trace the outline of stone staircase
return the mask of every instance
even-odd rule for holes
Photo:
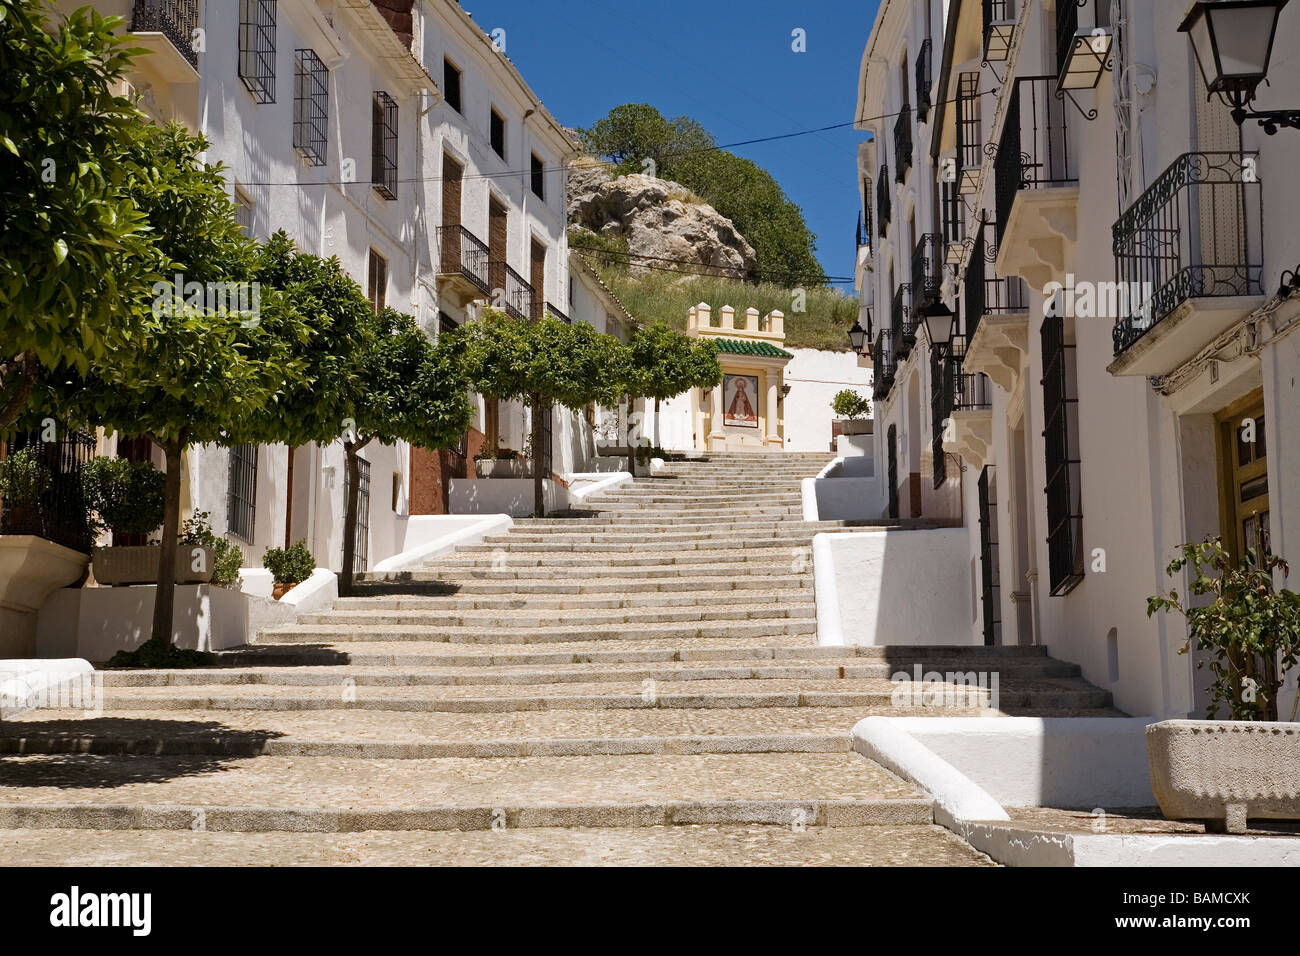
[[[998,672],[1001,713],[1109,714],[1110,698],[1038,648],[848,648],[815,646],[811,536],[840,523],[802,521],[798,481],[820,470],[826,455],[711,454],[606,492],[584,513],[517,521],[511,530],[409,573],[361,576],[361,593],[294,625],[263,631],[254,645],[224,653],[220,669],[107,673],[103,716],[42,710],[0,727],[0,852],[34,861],[481,863],[988,863],[933,820],[932,799],[850,750],[849,729],[866,714],[989,713],[978,693],[942,710],[897,701],[897,671]],[[252,859],[238,831],[257,831]]]

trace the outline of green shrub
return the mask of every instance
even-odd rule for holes
[[[47,467],[39,460],[31,449],[23,449],[0,461],[0,497],[11,503],[35,503],[50,486],[51,476]]]
[[[170,643],[163,645],[151,640],[132,651],[117,651],[105,666],[109,668],[142,668],[181,669],[213,666],[217,659],[212,653],[190,649],[181,649]]]
[[[243,563],[243,552],[238,546],[214,533],[209,522],[209,512],[197,512],[181,526],[178,540],[181,547],[207,547],[213,550],[213,574],[210,584],[238,591],[242,583],[239,571]]]
[[[850,419],[860,418],[868,414],[870,410],[870,401],[866,398],[849,389],[843,389],[836,393],[831,403],[831,407],[837,416]]]
[[[91,524],[95,534],[110,530],[117,534],[151,534],[163,524],[165,497],[165,475],[149,462],[134,462],[118,457],[97,457],[88,462],[81,473],[82,486],[87,507],[93,516]]]
[[[315,562],[303,539],[287,549],[272,548],[267,550],[263,559],[263,566],[272,572],[275,583],[280,584],[288,583],[297,584],[307,579],[312,573],[315,567]]]

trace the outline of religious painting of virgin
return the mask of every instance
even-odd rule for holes
[[[724,425],[758,428],[757,404],[758,386],[758,376],[726,374],[724,378],[723,388],[724,408]]]

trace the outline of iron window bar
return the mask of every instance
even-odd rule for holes
[[[911,263],[912,289],[915,306],[918,310],[939,299],[942,281],[942,237],[936,233],[927,233],[920,236],[914,248]]]
[[[994,161],[994,180],[997,244],[1001,243],[1016,195],[1022,190],[1071,186],[1078,185],[1077,159],[1070,150],[1071,132],[1063,99],[1054,95],[1055,76],[1033,76],[1018,78],[1010,96],[1001,137]]]
[[[950,410],[986,410],[992,407],[991,383],[983,373],[969,373],[964,371],[964,361],[968,346],[968,338],[963,335],[954,335],[951,341],[945,357],[949,372],[950,388],[949,392]]]
[[[134,0],[132,9],[131,30],[136,33],[153,32],[162,33],[191,65],[197,70],[199,54],[195,44],[195,32],[199,26],[199,0]]]
[[[295,87],[293,145],[312,166],[322,166],[327,164],[328,117],[328,69],[318,55],[311,49],[297,49],[295,53]]]
[[[373,98],[372,117],[372,183],[376,191],[389,201],[397,199],[398,153],[398,107],[396,101],[385,91],[376,91]]]
[[[891,314],[892,356],[896,362],[901,362],[909,355],[916,338],[915,314],[913,308],[913,288],[911,283],[902,283],[897,287],[891,303]]]
[[[984,315],[1027,312],[1029,307],[1028,291],[1024,281],[1021,277],[1001,277],[991,273],[989,266],[997,260],[997,243],[988,241],[995,228],[992,222],[982,221],[976,231],[965,273],[963,289],[963,303],[967,326],[964,332],[967,342],[972,341]]]
[[[249,543],[253,543],[255,517],[258,447],[252,444],[231,445],[229,456],[227,499],[227,525],[229,532]]]
[[[499,289],[501,293],[501,303],[506,314],[516,319],[530,319],[532,315],[532,308],[535,292],[529,283],[517,272],[506,263],[498,261],[489,263],[489,273],[491,286],[494,296]]]
[[[896,425],[890,424],[887,434],[887,472],[888,494],[888,512],[891,519],[899,518],[897,429]]]
[[[905,181],[907,169],[911,167],[913,156],[913,144],[911,132],[911,108],[905,106],[896,118],[893,131],[894,137],[894,155],[896,164],[895,175],[896,182],[901,183]]]
[[[1258,153],[1188,152],[1179,157],[1124,212],[1112,227],[1113,253],[1116,263],[1119,315],[1112,334],[1115,355],[1127,349],[1190,297],[1262,295],[1262,189],[1258,175]]]
[[[896,368],[892,348],[892,338],[888,329],[881,329],[878,333],[872,350],[873,360],[873,400],[880,401],[887,397],[893,384]]]
[[[929,37],[922,41],[915,62],[916,114],[918,123],[925,122],[932,104],[932,41]]]
[[[258,104],[275,103],[276,0],[240,0],[240,19],[238,73],[240,79]]]
[[[888,164],[881,164],[879,175],[876,185],[877,212],[878,218],[878,236],[883,239],[887,234],[887,229],[891,216],[891,200],[888,168]]]
[[[931,452],[933,480],[933,488],[938,489],[946,479],[946,456],[943,446],[945,423],[951,414],[952,370],[945,358],[946,345],[934,345],[930,351],[931,374],[931,411],[932,433]]]
[[[982,621],[984,645],[991,646],[1001,643],[1000,591],[999,556],[997,534],[996,503],[993,480],[995,465],[987,465],[982,469],[978,482],[980,539]]]
[[[1046,316],[1042,324],[1041,335],[1043,364],[1044,422],[1044,448],[1046,471],[1047,534],[1050,592],[1054,597],[1065,594],[1081,581],[1084,575],[1080,481],[1080,456],[1077,443],[1077,387],[1073,357],[1075,345],[1065,342],[1064,316]]]
[[[367,571],[368,556],[371,473],[370,464],[366,459],[358,458],[358,492],[356,525],[354,539],[354,571]],[[351,477],[349,468],[344,467],[344,503],[350,494]]]
[[[979,93],[979,72],[964,72],[959,75],[955,101],[956,165],[956,174],[961,192],[968,193],[975,190],[983,160],[983,151],[981,105]]]
[[[437,227],[437,238],[440,249],[440,273],[444,275],[460,275],[467,279],[486,295],[492,292],[489,277],[489,247],[462,225]]]

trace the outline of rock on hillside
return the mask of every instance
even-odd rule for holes
[[[632,260],[632,271],[641,273],[652,267],[671,267],[669,259],[693,263],[683,271],[741,278],[756,265],[756,252],[729,220],[680,184],[642,174],[629,174],[614,178],[605,166],[577,165],[570,172],[568,199],[568,222],[605,236],[617,236],[626,240],[630,254],[652,258]]]

